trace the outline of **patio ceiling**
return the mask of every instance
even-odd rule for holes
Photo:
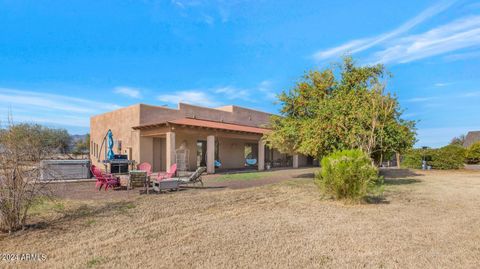
[[[219,130],[235,132],[249,133],[254,134],[259,134],[263,135],[271,131],[269,129],[249,126],[233,124],[213,121],[203,120],[188,118],[179,119],[151,124],[141,125],[132,128],[138,130],[142,130],[166,126],[196,127],[201,128]]]

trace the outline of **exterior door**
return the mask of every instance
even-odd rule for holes
[[[166,171],[166,139],[164,138],[154,138],[153,141],[153,167],[152,167],[154,172]]]
[[[207,141],[203,140],[198,140],[197,143],[197,151],[196,155],[197,159],[197,167],[206,166],[206,159],[207,145]]]

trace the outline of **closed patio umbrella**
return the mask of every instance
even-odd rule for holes
[[[107,156],[108,160],[113,160],[114,158],[113,145],[114,147],[113,134],[111,130],[109,130],[107,134],[108,140],[108,149]]]

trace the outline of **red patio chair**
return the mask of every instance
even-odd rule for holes
[[[170,168],[170,172],[158,173],[157,180],[162,180],[166,179],[171,178],[175,175],[177,169],[177,165],[175,162]]]
[[[144,163],[139,164],[137,167],[138,170],[145,171],[147,172],[147,176],[150,176],[152,173],[152,168],[151,164],[147,162],[142,162]]]
[[[108,189],[108,188],[112,188],[120,186],[120,182],[119,178],[115,177],[114,175],[102,172],[99,168],[94,165],[91,165],[91,169],[90,167],[92,173],[96,179],[96,188],[98,188],[98,190],[101,190],[102,186],[105,186],[105,191],[109,190]]]

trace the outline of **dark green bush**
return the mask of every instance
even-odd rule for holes
[[[462,146],[456,145],[450,145],[437,149],[413,149],[406,153],[403,157],[402,166],[407,168],[422,169],[422,161],[424,157],[428,165],[435,169],[445,170],[450,169],[459,169],[463,167],[465,159],[465,150]]]
[[[466,149],[466,162],[470,164],[473,164],[480,163],[480,142],[476,142]]]
[[[328,156],[324,157],[321,162],[321,171],[316,178],[317,184],[325,194],[330,195],[336,199],[348,199],[354,201],[358,201],[364,198],[369,194],[374,192],[381,193],[383,189],[380,183],[376,166],[372,165],[372,161],[369,156],[360,150],[344,150],[342,151],[337,151]]]
[[[411,149],[402,156],[403,158],[401,162],[401,166],[407,168],[417,169],[421,169],[422,167],[422,161],[425,155],[429,154],[429,150],[419,149]]]
[[[451,169],[459,169],[464,167],[465,155],[465,148],[459,145],[450,145],[434,150],[431,152],[432,159],[430,162],[426,162],[434,169],[446,170]]]

